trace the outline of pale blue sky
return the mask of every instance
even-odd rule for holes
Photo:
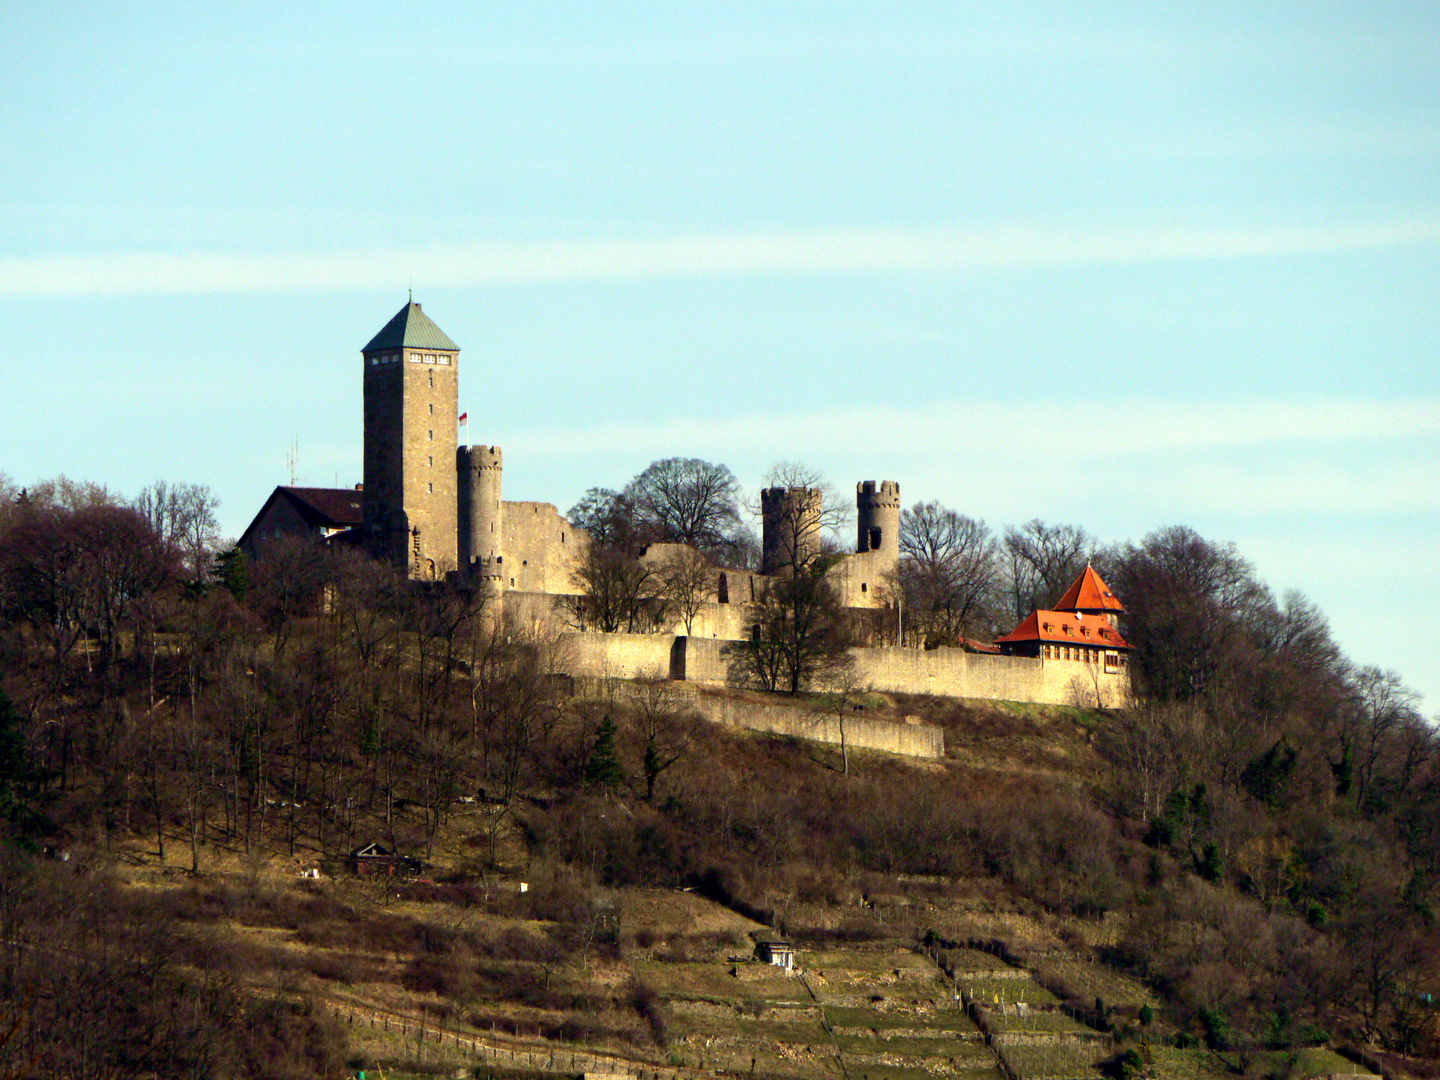
[[[407,287],[458,344],[471,440],[505,447],[507,495],[569,505],[588,485],[618,486],[658,456],[722,459],[753,489],[775,459],[809,461],[844,489],[861,479],[899,479],[906,502],[935,498],[999,527],[1033,518],[1079,523],[1106,540],[1128,540],[1177,522],[1239,546],[1277,591],[1298,587],[1321,605],[1353,660],[1395,668],[1440,711],[1440,659],[1427,627],[1440,605],[1440,10],[1429,4],[658,4],[44,4],[1,12],[0,311],[8,328],[0,469],[22,483],[63,471],[131,493],[158,477],[209,484],[222,496],[225,528],[236,535],[285,472],[286,448],[298,437],[301,479],[317,485],[360,480],[360,346],[402,305]]]

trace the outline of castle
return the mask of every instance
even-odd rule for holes
[[[487,591],[510,622],[555,625],[560,608],[568,610],[570,627],[584,629],[584,604],[576,581],[591,539],[546,502],[505,502],[502,492],[503,456],[499,446],[458,445],[459,347],[410,299],[363,348],[364,481],[356,490],[277,487],[238,543],[252,560],[263,560],[267,544],[284,535],[356,545],[419,580],[451,580]],[[1087,687],[1101,704],[1128,697],[1127,650],[1114,619],[1119,604],[1090,569],[1053,612],[1038,612],[997,643],[999,655],[952,649],[874,648],[853,650],[857,674],[876,690],[1065,703]],[[696,682],[725,681],[725,643],[748,639],[752,625],[748,606],[759,597],[767,578],[808,564],[819,549],[823,509],[818,489],[776,486],[761,492],[762,546],[761,569],[714,566],[706,601],[687,628],[669,624],[650,634],[582,634],[573,651],[580,666],[619,675],[668,674]],[[856,549],[832,559],[827,574],[845,608],[888,609],[900,554],[900,487],[893,481],[864,481],[856,485]],[[677,545],[655,544],[641,556],[652,563],[668,557]]]

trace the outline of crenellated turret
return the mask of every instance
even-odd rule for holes
[[[865,481],[857,484],[857,552],[879,551],[891,556],[899,562],[899,530],[901,501],[899,484],[892,481]]]
[[[762,574],[789,573],[806,566],[819,553],[821,536],[822,494],[819,488],[796,487],[774,487],[761,490],[762,522]]]
[[[502,452],[499,446],[463,446],[457,449],[457,492],[458,546],[461,571],[473,574],[472,565],[482,562],[491,566],[503,553]]]

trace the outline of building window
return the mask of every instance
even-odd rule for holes
[[[433,467],[433,455],[429,455],[427,459],[428,466]]]
[[[434,376],[433,372],[430,372],[428,381],[429,388],[434,388]]]
[[[434,415],[434,404],[432,403],[428,405],[429,414]]]
[[[428,493],[433,494],[433,482],[427,483]]]
[[[429,441],[433,441],[433,429],[429,429],[427,432],[427,438]]]
[[[452,362],[452,358],[448,356],[441,356],[439,361],[442,366],[449,366]]]
[[[421,358],[420,354],[416,353],[410,353],[409,356],[409,362],[414,363],[421,363]]]

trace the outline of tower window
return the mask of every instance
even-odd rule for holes
[[[427,459],[428,466],[433,467],[433,455],[429,455]]]
[[[430,415],[434,415],[434,405],[432,402],[428,407]]]
[[[416,353],[409,354],[409,361],[412,363],[421,363],[421,358],[420,354]]]
[[[427,432],[427,437],[429,441],[433,441],[433,429],[429,429]]]
[[[433,482],[427,483],[428,493],[433,494]]]
[[[428,383],[429,387],[432,388],[434,387],[434,373],[429,371],[428,376],[429,376]]]

